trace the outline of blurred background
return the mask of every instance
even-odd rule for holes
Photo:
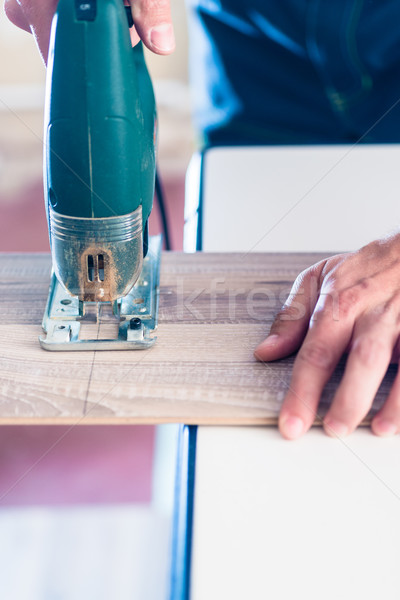
[[[0,17],[0,129],[0,251],[48,251],[47,230],[43,202],[42,179],[42,140],[45,69],[31,36],[11,25],[1,10]],[[171,225],[173,249],[182,249],[183,206],[184,198],[184,174],[194,146],[190,112],[190,98],[187,73],[187,40],[186,17],[183,0],[172,0],[172,6],[177,48],[172,56],[156,56],[147,51],[147,59],[155,90],[159,117],[159,167],[165,190],[169,220]],[[153,232],[157,232],[159,226],[157,209],[151,219]]]
[[[173,426],[153,427],[41,427],[10,426],[0,428],[0,557],[2,568],[1,598],[16,600],[140,598],[148,600],[165,599],[168,588],[169,557],[177,428]],[[42,186],[42,140],[45,70],[31,36],[10,24],[1,9],[0,23],[0,252],[49,252]],[[187,41],[186,18],[183,0],[171,0],[177,44],[176,52],[170,57],[147,56],[157,99],[159,118],[159,168],[164,188],[173,249],[181,250],[182,240],[185,171],[194,147],[187,73]],[[150,231],[157,234],[160,230],[159,214],[156,208],[152,213]]]

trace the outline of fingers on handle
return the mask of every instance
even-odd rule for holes
[[[146,46],[155,53],[163,55],[172,53],[175,48],[175,40],[171,17],[170,4],[169,0],[136,0],[131,2],[131,9],[136,31]]]
[[[282,308],[275,317],[269,335],[255,350],[254,354],[257,359],[265,362],[279,359],[296,351],[300,346],[306,334],[309,324],[310,318],[318,299],[320,273],[323,267],[322,263],[319,264],[305,271],[299,275],[293,285],[288,298]]]
[[[4,11],[8,19],[16,26],[28,32],[31,32],[30,24],[26,18],[24,13],[21,7],[16,0],[4,0]]]
[[[8,17],[13,23],[24,30],[32,32],[34,36],[40,52],[45,63],[47,62],[51,24],[59,0],[42,0],[39,2],[33,2],[25,0],[15,1],[17,0],[6,0],[5,5],[5,10]]]

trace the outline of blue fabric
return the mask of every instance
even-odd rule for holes
[[[247,143],[254,144],[295,143],[400,142],[400,0],[188,0],[191,50],[191,74],[194,96],[196,123],[208,144]]]

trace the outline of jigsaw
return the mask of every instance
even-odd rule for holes
[[[60,0],[52,24],[47,73],[45,113],[44,187],[53,268],[40,345],[47,350],[79,350],[140,349],[149,347],[155,340],[153,333],[157,325],[160,256],[161,242],[160,236],[148,238],[148,220],[153,205],[157,127],[155,100],[151,80],[146,66],[141,42],[132,49],[129,31],[132,24],[129,7],[125,7],[123,0]],[[86,320],[95,324],[95,334],[84,340],[81,335],[81,326]],[[101,336],[103,320],[114,324],[115,337]]]

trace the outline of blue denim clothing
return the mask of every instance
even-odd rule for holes
[[[191,50],[191,75],[194,93],[195,121],[208,144],[248,143],[252,144],[287,143],[400,142],[400,0],[188,0]]]

